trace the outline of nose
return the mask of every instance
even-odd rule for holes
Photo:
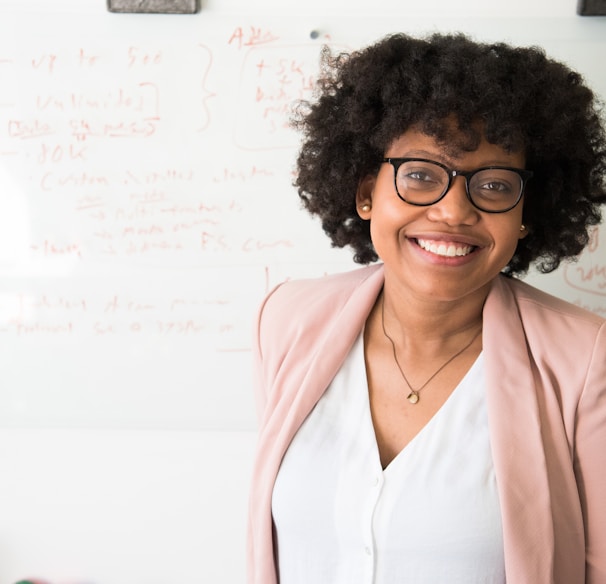
[[[428,210],[428,218],[433,221],[446,223],[450,226],[467,225],[474,225],[479,220],[479,212],[472,204],[467,195],[465,177],[461,176],[455,176],[452,180],[449,189],[441,200],[427,208]]]

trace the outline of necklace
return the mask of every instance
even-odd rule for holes
[[[401,367],[397,357],[396,347],[394,341],[387,333],[385,328],[384,311],[384,294],[382,298],[381,315],[381,322],[384,335],[389,341],[392,347],[394,360],[401,375],[410,391],[406,399],[412,404],[418,403],[420,398],[419,395],[420,391],[434,378],[450,363],[457,357],[467,350],[479,335],[482,329],[481,328],[465,346],[454,354],[435,371],[421,386],[416,389],[413,389],[406,377]]]

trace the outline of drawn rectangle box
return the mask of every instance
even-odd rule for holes
[[[110,12],[123,13],[148,13],[171,14],[192,14],[198,12],[200,8],[200,0],[107,0],[107,7]]]

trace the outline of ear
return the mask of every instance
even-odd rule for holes
[[[372,204],[372,197],[376,181],[376,175],[368,175],[360,180],[356,194],[356,206],[357,212],[361,219],[365,220],[369,220],[371,216]]]
[[[529,229],[527,225],[523,224],[520,227],[519,240],[524,239],[529,233]]]

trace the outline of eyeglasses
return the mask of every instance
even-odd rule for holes
[[[396,191],[401,200],[412,205],[421,206],[430,206],[441,200],[447,193],[455,176],[462,176],[465,180],[467,197],[473,206],[486,213],[504,213],[514,208],[521,200],[526,183],[534,174],[528,170],[497,166],[484,167],[469,171],[451,169],[441,163],[425,159],[415,158],[384,158],[382,162],[391,164],[394,169],[394,179]]]

